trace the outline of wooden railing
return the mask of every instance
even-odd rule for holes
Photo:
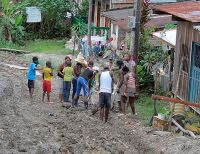
[[[93,36],[97,35],[102,36],[106,36],[108,40],[108,32],[110,28],[108,27],[97,27],[93,26],[91,29],[91,33]]]

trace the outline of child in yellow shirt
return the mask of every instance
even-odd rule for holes
[[[43,97],[42,99],[44,103],[44,99],[46,92],[47,94],[47,99],[49,103],[50,101],[51,86],[51,81],[53,74],[51,63],[52,62],[48,61],[46,62],[46,66],[47,67],[43,68]]]
[[[64,81],[63,89],[64,93],[64,102],[69,102],[70,91],[71,89],[71,84],[74,72],[73,67],[71,67],[71,59],[67,59],[67,63],[65,68],[63,69]]]

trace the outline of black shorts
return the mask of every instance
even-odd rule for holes
[[[29,89],[34,88],[34,80],[28,80],[28,87]]]
[[[99,102],[100,108],[105,108],[103,107],[110,108],[111,106],[111,93],[107,93],[101,92],[99,95]]]

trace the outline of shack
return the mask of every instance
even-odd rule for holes
[[[172,20],[177,21],[177,27],[176,42],[174,58],[173,81],[172,88],[174,93],[176,91],[176,87],[178,87],[177,93],[179,98],[185,100],[190,101],[194,103],[200,103],[200,2],[195,2],[190,1],[186,2],[182,2],[170,4],[158,5],[154,7],[156,13],[163,14],[168,14],[172,15]],[[179,78],[179,82],[177,82],[178,80]],[[179,85],[176,84],[179,83]]]

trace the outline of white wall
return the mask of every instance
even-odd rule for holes
[[[117,49],[117,44],[118,46],[117,42],[118,44],[118,32],[119,28],[118,25],[113,25],[115,24],[111,23],[111,37],[113,37],[113,39],[112,43],[113,47]]]

